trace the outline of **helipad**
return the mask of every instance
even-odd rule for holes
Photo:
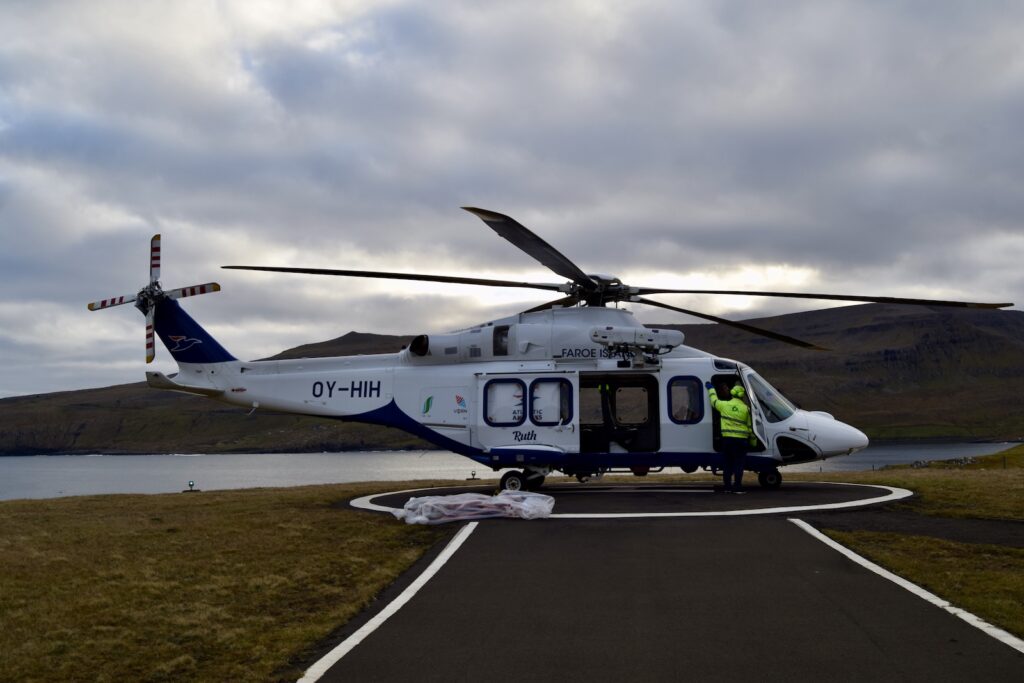
[[[836,510],[881,504],[910,497],[912,492],[905,489],[875,485],[812,482],[788,483],[778,490],[750,488],[743,496],[718,492],[710,482],[696,484],[567,484],[544,487],[541,492],[556,498],[553,519],[585,519],[683,517],[716,517],[785,514],[825,510]],[[353,507],[382,512],[391,512],[402,508],[408,499],[415,496],[432,496],[471,492],[494,493],[494,485],[473,487],[412,489],[372,495],[350,501]]]

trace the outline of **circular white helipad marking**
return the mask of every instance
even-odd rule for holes
[[[843,502],[796,506],[785,506],[749,509],[693,512],[609,513],[554,513],[549,518],[563,519],[667,518],[680,517],[703,517],[759,515],[843,509],[885,503],[910,497],[914,493],[905,489],[880,485],[856,484],[833,482],[800,482],[804,483],[819,483],[842,486],[856,486],[866,488],[881,489],[887,492],[883,495]],[[436,490],[437,487],[422,488],[381,493],[355,499],[350,503],[353,507],[372,511],[393,513],[401,508],[379,505],[373,502],[374,499],[385,496]]]

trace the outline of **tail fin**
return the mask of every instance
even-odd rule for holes
[[[156,303],[154,327],[157,334],[176,362],[199,364],[217,363],[237,360],[179,306],[175,299],[165,298]]]

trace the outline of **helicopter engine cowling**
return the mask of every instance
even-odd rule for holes
[[[612,347],[627,347],[636,348],[649,352],[656,352],[662,349],[671,349],[682,344],[684,340],[684,336],[682,332],[675,330],[664,330],[639,327],[604,326],[592,328],[590,332],[590,340],[602,345]]]

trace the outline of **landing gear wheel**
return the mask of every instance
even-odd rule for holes
[[[527,478],[524,472],[517,471],[513,470],[505,473],[501,478],[500,483],[500,490],[518,491],[527,490]]]
[[[539,476],[527,477],[526,486],[527,490],[532,491],[538,490],[543,486],[545,479],[545,475],[537,475]]]
[[[776,469],[766,471],[758,473],[758,480],[761,487],[773,490],[780,488],[782,483],[782,474]]]

